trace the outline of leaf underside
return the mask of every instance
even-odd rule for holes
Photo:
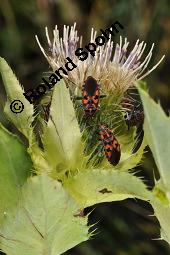
[[[45,157],[51,166],[55,171],[60,168],[64,171],[64,168],[76,168],[82,164],[83,154],[83,145],[81,139],[81,135],[75,112],[72,101],[71,102],[69,91],[65,84],[63,80],[55,85],[53,93],[50,111],[50,117],[48,123],[43,127],[44,131],[42,138],[45,149]]]
[[[148,144],[150,147],[152,152],[160,174],[160,179],[156,183],[153,192],[153,197],[151,200],[151,204],[153,207],[155,215],[159,221],[161,229],[161,238],[168,242],[170,245],[170,118],[166,116],[163,110],[159,104],[155,103],[145,91],[140,88],[139,87],[139,91],[142,99],[145,114],[144,129],[145,133]]]
[[[160,174],[162,183],[163,183],[165,190],[169,190],[170,193],[170,118],[166,116],[162,108],[151,99],[147,93],[141,89],[139,89],[139,90],[142,100],[144,108],[145,115],[144,128],[146,138],[152,152]]]
[[[79,216],[79,207],[63,188],[61,184],[45,175],[30,178],[27,184],[23,187],[21,200],[15,217],[9,216],[6,224],[0,232],[1,240],[1,249],[9,255],[56,255],[61,254],[81,242],[87,240],[89,236],[87,224],[87,217],[83,216]]]
[[[161,228],[161,238],[168,242],[170,245],[170,205],[166,205],[162,203],[161,202],[160,200],[155,198],[155,199],[151,201],[151,203],[153,207],[155,214],[155,215],[159,221]]]
[[[19,141],[17,137],[8,132],[1,124],[0,127],[0,195],[0,224],[5,220],[6,216],[11,209],[16,206],[17,201],[20,194],[20,189],[24,182],[25,182],[31,171],[32,165],[30,158],[26,151],[26,149],[23,144]]]

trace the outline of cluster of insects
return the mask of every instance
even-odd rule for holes
[[[81,106],[84,112],[84,116],[91,119],[100,109],[100,99],[105,95],[101,95],[100,86],[97,82],[92,76],[88,76],[84,83],[82,87],[82,95],[79,99],[83,100]],[[117,138],[115,136],[113,131],[107,125],[103,123],[99,123],[97,126],[97,130],[98,138],[101,142],[102,148],[107,159],[114,167],[119,163],[121,156],[121,148]],[[143,110],[140,109],[140,104],[136,104],[137,101],[129,97],[125,97],[122,102],[122,108],[125,112],[124,117],[128,130],[133,126],[140,126],[143,122],[144,117]],[[48,121],[49,115],[50,103],[44,107],[44,117],[46,121]]]
[[[100,87],[96,80],[91,76],[88,76],[82,88],[82,107],[86,116],[89,117],[93,117],[95,114],[100,108],[100,106],[99,101],[101,97],[100,92]],[[121,150],[120,145],[112,130],[106,125],[102,123],[103,124],[99,123],[98,128],[99,140],[101,140],[103,149],[106,157],[109,162],[114,166],[118,164],[121,156]],[[124,118],[128,128],[128,130],[133,126],[140,126],[143,122],[144,116],[143,112],[140,108],[136,103],[136,101],[130,98],[125,98],[122,102],[122,108],[124,109],[125,113]]]
[[[99,101],[101,96],[100,93],[100,87],[96,80],[93,77],[89,76],[86,80],[82,88],[82,107],[86,116],[89,117],[93,117],[96,112],[100,109],[100,106]],[[117,165],[120,159],[121,154],[120,145],[118,141],[114,135],[112,130],[108,128],[108,126],[104,124],[99,124],[98,126],[98,130],[99,140],[101,140],[103,149],[106,157],[111,164],[115,166],[116,165]]]
[[[83,86],[82,91],[82,105],[84,112],[86,116],[91,117],[100,109],[100,106],[99,101],[101,96],[100,93],[100,87],[96,80],[91,76],[88,76]],[[110,163],[111,164],[115,166],[116,165],[117,165],[120,159],[121,154],[120,145],[118,141],[114,135],[113,132],[107,125],[103,124],[99,124],[98,127],[98,131],[99,139],[102,143],[102,148],[104,151],[106,157]]]

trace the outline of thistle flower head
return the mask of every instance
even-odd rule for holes
[[[41,45],[37,36],[36,38],[41,50],[48,61],[53,70],[63,67],[67,61],[66,58],[69,57],[77,67],[73,70],[69,72],[67,76],[63,74],[63,78],[67,81],[73,81],[69,84],[74,94],[79,94],[80,91],[84,82],[88,76],[93,76],[99,83],[104,92],[117,92],[123,94],[129,87],[133,86],[134,81],[142,79],[152,72],[161,62],[163,60],[164,56],[149,70],[146,69],[151,59],[154,46],[153,43],[148,53],[143,57],[146,46],[145,42],[137,40],[132,50],[128,50],[129,43],[125,37],[124,41],[120,35],[120,43],[115,45],[113,41],[110,38],[104,45],[96,47],[96,50],[94,58],[89,52],[87,59],[83,61],[79,59],[79,57],[75,55],[76,48],[83,48],[82,43],[82,37],[77,36],[76,23],[70,27],[64,25],[63,34],[63,38],[60,37],[57,25],[53,31],[53,39],[51,42],[47,27],[45,28],[47,40],[49,47],[49,53],[46,52]],[[95,43],[97,32],[92,27],[90,42]]]

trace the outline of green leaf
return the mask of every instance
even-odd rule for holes
[[[8,118],[18,129],[21,132],[27,137],[31,143],[32,139],[33,130],[31,126],[33,119],[33,112],[34,114],[33,106],[34,105],[30,104],[23,94],[24,92],[23,88],[22,88],[13,72],[6,62],[3,58],[0,58],[0,70],[4,84],[6,90],[7,96],[7,101],[5,105],[4,111]],[[23,111],[20,113],[13,113],[10,108],[11,103],[15,100],[19,100],[23,103],[24,107]]]
[[[151,203],[153,207],[155,214],[155,215],[159,221],[161,228],[161,238],[168,242],[170,245],[170,205],[167,203],[160,202],[162,201],[156,197],[155,198],[155,199],[151,201]]]
[[[31,157],[32,163],[33,161],[34,170],[37,174],[44,173],[49,173],[50,171],[50,167],[47,161],[46,161],[44,157],[44,153],[42,149],[39,147],[37,143],[33,143],[31,147],[29,147],[27,151],[28,151],[28,152]]]
[[[117,170],[128,170],[133,168],[137,166],[141,161],[143,154],[143,152],[147,144],[144,136],[142,143],[139,148],[135,153],[132,153],[132,149],[136,146],[137,141],[138,140],[133,138],[135,137],[130,136],[127,134],[120,136],[119,140],[121,147],[121,158],[119,164],[114,168]]]
[[[1,249],[9,255],[56,255],[61,254],[67,250],[89,238],[87,223],[87,217],[78,215],[79,213],[79,207],[63,188],[61,183],[52,179],[45,175],[30,178],[28,183],[24,187],[22,191],[22,199],[21,199],[17,214],[15,217],[9,217],[8,222],[1,231]]]
[[[147,190],[145,185],[140,179],[136,177],[132,174],[128,172],[118,171],[110,169],[104,170],[96,169],[94,170],[90,170],[79,173],[73,177],[69,177],[67,181],[65,181],[64,185],[68,190],[73,197],[81,206],[85,207],[93,205],[98,203],[123,200],[127,198],[137,198],[145,200],[149,200],[152,194]]]
[[[170,118],[166,116],[163,110],[159,105],[154,102],[146,92],[141,89],[139,89],[139,90],[143,104],[145,116],[144,127],[144,129],[147,141],[150,147],[152,152],[160,174],[162,183],[163,183],[165,190],[169,191],[170,193]]]
[[[83,145],[81,139],[81,135],[75,112],[72,101],[71,102],[69,91],[62,79],[54,88],[50,110],[50,117],[48,123],[44,127],[43,143],[45,148],[46,158],[47,160],[55,170],[58,168],[64,168],[64,165],[70,168],[77,168],[82,163],[83,151]]]
[[[166,116],[163,110],[160,105],[154,102],[149,96],[146,92],[141,89],[139,89],[144,108],[145,115],[144,128],[145,133],[147,140],[152,152],[160,174],[160,180],[156,184],[153,191],[154,197],[150,200],[153,207],[155,215],[159,221],[161,228],[161,238],[168,242],[170,245],[170,118]]]
[[[32,165],[30,158],[27,153],[26,149],[23,145],[17,138],[17,137],[8,132],[1,124],[0,127],[0,195],[0,224],[2,223],[12,208],[16,206],[17,201],[20,194],[20,189],[23,184],[26,180],[30,172]]]

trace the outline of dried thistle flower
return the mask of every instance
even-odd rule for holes
[[[147,72],[146,69],[151,59],[154,46],[153,43],[145,58],[142,61],[142,56],[146,47],[146,43],[137,40],[135,45],[129,53],[128,49],[129,43],[125,37],[124,41],[120,35],[120,43],[115,45],[115,48],[113,42],[110,38],[103,46],[97,46],[96,52],[94,57],[89,54],[86,60],[82,61],[74,54],[77,48],[82,48],[82,36],[79,37],[76,28],[76,23],[70,27],[64,25],[63,34],[63,38],[60,37],[57,25],[53,31],[54,38],[51,42],[47,27],[45,28],[48,45],[49,45],[50,53],[46,52],[41,45],[37,36],[36,38],[40,48],[53,70],[55,70],[66,64],[66,57],[70,57],[77,67],[66,75],[62,74],[66,82],[71,81],[73,82],[68,84],[75,96],[79,94],[84,82],[88,76],[92,76],[101,84],[102,92],[110,92],[112,93],[116,91],[116,94],[123,94],[129,87],[133,86],[134,81],[142,79],[152,72],[161,62],[163,60],[164,56],[150,69]],[[92,27],[90,42],[95,42],[97,32]]]

